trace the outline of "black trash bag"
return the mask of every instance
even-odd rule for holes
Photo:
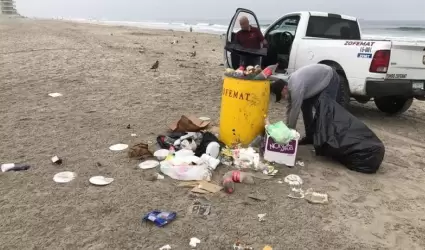
[[[200,143],[196,149],[195,152],[195,156],[199,156],[198,157],[202,156],[206,151],[208,144],[212,142],[216,142],[219,143],[220,147],[220,151],[224,145],[215,135],[209,132],[204,132]]]
[[[363,173],[367,173],[371,174],[376,172],[379,168],[383,160],[385,152],[385,147],[381,140],[361,121],[329,97],[326,93],[322,93],[318,98],[315,104],[316,112],[314,118],[314,147],[317,155],[325,156],[333,159],[341,163],[351,170]]]

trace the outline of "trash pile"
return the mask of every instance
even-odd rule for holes
[[[240,66],[237,70],[235,70],[231,68],[227,68],[224,75],[229,77],[241,79],[252,80],[264,80],[268,78],[268,77],[272,75],[278,66],[278,64],[274,64],[276,65],[271,65],[262,70],[260,65],[243,67],[244,66]]]

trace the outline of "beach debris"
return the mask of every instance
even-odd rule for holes
[[[113,178],[109,178],[102,176],[94,176],[89,179],[89,182],[94,185],[101,186],[110,185],[108,184],[112,183],[114,179]]]
[[[237,240],[233,245],[233,250],[251,250],[255,249],[253,247],[249,247],[244,244],[241,243],[240,240]]]
[[[309,203],[318,204],[324,204],[328,203],[328,195],[325,193],[313,192],[315,191],[311,188],[310,188],[306,190],[304,199],[305,198]]]
[[[134,133],[133,134],[132,132],[131,137],[136,137],[138,135]]]
[[[103,166],[100,162],[96,162],[96,166],[98,167],[102,167]]]
[[[128,145],[126,144],[116,144],[111,146],[108,148],[112,151],[120,151],[124,150],[128,148]]]
[[[303,161],[297,161],[296,164],[297,166],[304,167],[305,165]]]
[[[157,60],[151,67],[150,69],[152,70],[153,68],[154,72],[155,70],[156,72],[159,67],[159,61]]]
[[[205,121],[211,121],[211,118],[207,117],[199,117],[200,120]]]
[[[273,250],[273,248],[271,246],[267,245],[265,246],[264,246],[263,250]]]
[[[160,149],[154,152],[154,156],[160,161],[165,160],[169,153],[169,150],[165,149]]]
[[[211,205],[210,203],[202,202],[198,199],[193,202],[193,203],[189,208],[189,212],[190,214],[206,216],[210,214],[211,209]]]
[[[17,171],[22,171],[27,170],[31,167],[28,165],[24,164],[6,163],[1,165],[0,168],[2,172]]]
[[[63,163],[62,159],[57,156],[55,156],[51,158],[52,163],[59,165]]]
[[[158,161],[154,160],[148,160],[143,162],[138,165],[140,167],[138,168],[145,169],[151,169],[159,166],[161,164]]]
[[[173,123],[168,126],[173,132],[198,132],[205,129],[210,123],[210,121],[204,121],[194,116],[188,115],[182,115],[180,119],[177,121]]]
[[[248,197],[255,200],[260,201],[266,201],[268,199],[267,196],[258,194],[249,194]]]
[[[171,44],[178,44],[179,41],[176,39],[172,41]]]
[[[297,175],[291,174],[284,178],[284,181],[289,184],[290,188],[290,192],[288,195],[288,197],[298,199],[304,198],[304,193],[301,187],[302,187],[303,182],[301,178]]]
[[[76,177],[76,173],[68,171],[63,171],[65,172],[60,172],[54,175],[53,180],[57,183],[67,183],[75,179]]]
[[[131,125],[129,123],[126,128],[129,129],[131,129]]]
[[[59,97],[64,96],[60,93],[49,93],[48,95],[51,97]]]
[[[165,245],[158,249],[161,250],[171,250],[171,246],[167,244],[168,245]]]
[[[198,245],[196,244],[200,244],[201,241],[199,241],[201,240],[195,237],[192,237],[190,240],[189,245],[194,248]]]
[[[149,150],[149,145],[145,143],[139,143],[134,145],[129,149],[128,153],[128,157],[131,158],[145,159],[148,158],[153,157],[153,155]]]
[[[156,226],[161,227],[162,227],[168,224],[175,219],[177,215],[176,212],[161,211],[157,210],[153,210],[147,214],[142,218],[142,222],[146,222],[149,221],[153,222]]]
[[[142,49],[138,51],[140,54],[146,53],[144,52],[146,51]]]
[[[160,180],[165,179],[165,176],[158,173],[157,174],[157,180]]]
[[[233,170],[235,171],[230,171],[225,174],[224,175],[222,179],[222,184],[226,192],[230,194],[234,192],[235,188],[235,183],[253,184],[255,183],[253,177],[250,173]]]
[[[265,216],[268,214],[265,213],[263,214],[259,214],[257,215],[259,223],[260,222],[266,221],[265,220]]]
[[[192,57],[195,57],[196,55],[196,51],[194,51],[190,53],[191,58]]]

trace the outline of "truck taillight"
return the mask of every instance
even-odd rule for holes
[[[390,50],[379,50],[377,51],[376,51],[371,62],[369,71],[373,73],[386,73],[388,69],[390,60]]]

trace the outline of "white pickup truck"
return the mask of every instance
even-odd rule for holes
[[[283,79],[287,79],[289,74],[306,65],[319,63],[326,64],[335,68],[340,76],[341,86],[338,101],[343,105],[347,105],[352,97],[360,103],[366,103],[373,98],[378,109],[389,114],[398,114],[404,112],[411,106],[413,99],[425,100],[425,43],[400,41],[362,39],[360,26],[356,18],[348,16],[321,12],[297,12],[287,14],[278,19],[265,30],[264,35],[268,43],[267,56],[262,56],[262,67],[279,62],[279,66],[274,77]],[[235,34],[240,29],[238,20],[242,16],[247,16],[252,26],[260,27],[257,17],[252,11],[245,9],[237,9],[228,28],[226,44],[234,43]],[[237,69],[239,62],[239,55],[235,51],[231,52],[225,50],[225,66]]]

